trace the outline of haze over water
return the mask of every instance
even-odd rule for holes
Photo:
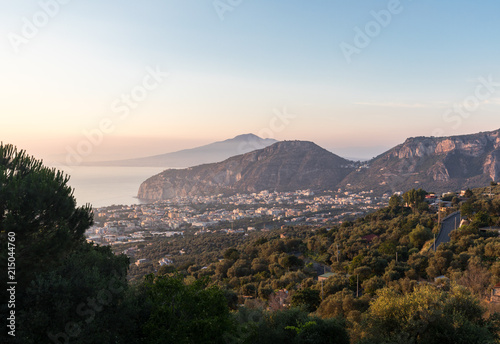
[[[95,208],[114,205],[128,205],[142,203],[136,197],[140,184],[148,178],[166,169],[165,167],[112,167],[90,166],[75,166],[67,167],[53,166],[59,169],[70,175],[69,185],[75,190],[74,194],[79,206],[89,203]]]

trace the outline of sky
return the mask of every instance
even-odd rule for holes
[[[210,143],[247,133],[283,140],[310,140],[339,155],[354,158],[370,158],[414,136],[449,136],[499,129],[500,91],[500,46],[498,42],[500,3],[494,0],[481,1],[447,0],[391,0],[387,1],[303,0],[274,1],[256,0],[108,0],[25,0],[0,2],[0,140],[17,146],[49,162],[70,163],[128,158],[160,154]]]

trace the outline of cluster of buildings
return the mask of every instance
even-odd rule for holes
[[[310,190],[299,190],[292,192],[270,192],[266,190],[256,193],[227,196],[220,195],[188,197],[146,204],[99,208],[95,215],[95,225],[86,232],[87,240],[95,243],[111,245],[139,242],[152,238],[163,236],[182,235],[186,229],[194,229],[197,234],[209,233],[215,230],[231,234],[257,230],[253,227],[235,228],[230,224],[240,220],[263,218],[270,222],[278,221],[284,223],[300,223],[321,224],[326,222],[341,221],[344,217],[360,215],[387,205],[389,195],[374,197],[372,191],[358,193],[344,192],[340,189],[336,191],[329,191],[316,194]]]

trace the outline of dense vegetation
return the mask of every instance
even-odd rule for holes
[[[177,265],[160,267],[156,273],[127,283],[129,260],[125,255],[114,255],[109,248],[92,246],[85,242],[83,232],[93,221],[90,207],[77,208],[66,177],[10,146],[0,145],[0,259],[7,266],[7,233],[16,233],[16,337],[9,336],[4,326],[1,342],[14,343],[359,343],[494,343],[499,341],[500,318],[495,304],[486,302],[494,285],[500,282],[500,240],[497,232],[484,228],[500,225],[500,186],[469,191],[466,198],[453,200],[449,212],[459,209],[467,221],[451,234],[451,241],[432,250],[432,241],[439,228],[437,214],[427,206],[424,190],[411,190],[402,197],[393,196],[388,207],[362,218],[329,228],[289,227],[269,232],[259,232],[248,236],[208,234],[194,238],[175,238],[143,248],[144,254],[156,259],[183,250],[184,254],[175,259]],[[2,319],[7,318],[8,306],[1,302]],[[328,278],[318,282],[317,276],[326,271],[331,273]],[[7,301],[8,295],[3,290],[2,298]]]

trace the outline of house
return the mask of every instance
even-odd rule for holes
[[[322,281],[326,280],[331,277],[336,275],[336,273],[334,273],[328,272],[330,273],[326,273],[322,275],[318,276],[318,281]]]
[[[136,261],[135,264],[137,266],[147,263],[150,260],[146,259],[140,259]]]
[[[491,292],[490,302],[496,302],[496,303],[500,302],[500,282],[493,287],[493,288]]]
[[[437,196],[434,194],[429,194],[425,196],[425,201],[429,203],[432,203],[436,201],[437,200]]]
[[[368,242],[370,242],[372,241],[376,238],[378,238],[378,235],[374,234],[368,234],[370,235],[366,235],[360,238]]]
[[[160,266],[168,265],[172,265],[173,263],[174,262],[170,259],[165,257],[160,260],[159,261]]]
[[[444,285],[448,284],[450,280],[449,279],[449,278],[443,275],[442,275],[434,278],[434,283],[440,288]]]
[[[287,289],[283,289],[276,291],[270,296],[268,309],[273,310],[278,310],[282,309],[287,308],[290,306],[289,301],[290,295]]]

